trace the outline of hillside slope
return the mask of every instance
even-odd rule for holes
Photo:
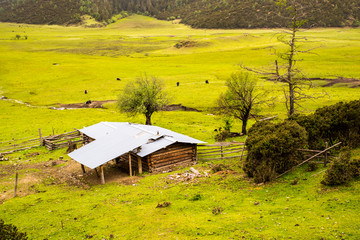
[[[196,28],[269,28],[286,26],[285,20],[279,17],[280,10],[276,5],[273,0],[245,0],[241,1],[233,0],[178,0],[174,1],[166,0],[82,0],[78,1],[72,0],[0,0],[0,21],[11,22],[17,22],[41,24],[66,24],[79,22],[82,14],[88,14],[100,21],[107,21],[115,14],[124,11],[154,16],[160,19],[168,19],[181,18],[182,22]],[[309,9],[307,17],[308,21],[306,27],[329,27],[360,26],[360,2],[356,0],[325,0],[309,1],[301,0],[303,6]]]

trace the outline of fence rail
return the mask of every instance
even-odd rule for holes
[[[46,146],[48,150],[52,150],[67,147],[69,144],[69,140],[73,143],[77,143],[82,141],[79,131],[74,131],[61,134],[43,137],[41,133],[41,129],[39,129],[39,136],[34,136],[17,139],[13,138],[12,140],[0,142],[0,156],[4,156],[4,155],[13,153],[19,151],[26,150],[37,147],[42,146]]]
[[[218,160],[234,158],[241,158],[242,155],[243,157],[244,147],[244,143],[234,142],[229,143],[227,142],[220,142],[222,143],[218,143],[210,145],[198,145],[197,156],[199,161],[205,162],[206,161]]]

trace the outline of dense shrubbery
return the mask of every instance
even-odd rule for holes
[[[244,163],[243,169],[249,177],[253,177],[255,182],[259,183],[269,181],[273,179],[278,175],[289,169],[297,164],[301,161],[302,157],[300,153],[297,149],[302,148],[307,144],[307,134],[304,128],[302,127],[294,121],[286,121],[277,125],[270,122],[259,122],[255,124],[249,129],[248,136],[246,143],[246,146],[248,150],[248,155]]]
[[[313,149],[320,149],[324,147],[324,142],[329,142],[330,145],[340,141],[345,145],[349,146],[352,148],[360,146],[360,100],[357,100],[346,103],[340,102],[336,104],[317,109],[315,113],[306,116],[302,115],[293,116],[292,119],[305,128],[309,135],[309,146]]]
[[[161,19],[173,19],[181,17],[183,22],[197,28],[264,28],[285,26],[284,18],[278,17],[281,11],[276,5],[273,0],[242,0],[244,1],[230,0],[223,1],[215,0],[178,0],[174,1],[164,0],[83,0],[79,1],[65,0],[25,0],[19,1],[3,0],[0,10],[0,21],[9,21],[14,22],[62,24],[80,22],[80,15],[86,14],[90,15],[99,21],[107,21],[120,12],[125,11],[146,15],[151,15]],[[358,0],[347,0],[349,1],[335,0],[330,1],[326,0],[315,1],[298,0],[308,11],[306,27],[337,27],[350,26],[357,27],[360,23],[360,4]]]
[[[350,148],[346,147],[345,146],[340,153],[340,157],[332,162],[327,170],[321,183],[325,185],[331,186],[342,185],[352,180],[352,179],[360,176],[360,159],[357,159],[351,160],[351,153]]]
[[[0,219],[0,240],[24,240],[28,239],[26,233],[23,233],[18,231],[17,227],[11,224],[5,224],[3,220]]]

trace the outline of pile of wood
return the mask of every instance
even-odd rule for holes
[[[58,135],[51,136],[44,138],[43,139],[43,145],[46,146],[47,149],[52,150],[53,150],[70,146],[69,145],[69,139],[71,142],[71,144],[82,142],[81,136],[79,132],[80,131],[74,131],[70,132]]]

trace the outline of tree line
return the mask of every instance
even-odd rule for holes
[[[280,16],[286,14],[286,9],[279,9],[274,0],[197,0],[79,0],[2,0],[0,6],[0,21],[20,22],[42,24],[64,24],[79,21],[82,14],[88,14],[100,21],[106,21],[115,15],[123,11],[153,16],[159,19],[170,20],[176,18],[181,18],[182,22],[196,28],[262,28],[285,27],[286,21]],[[360,2],[356,0],[315,0],[311,1],[303,0],[297,0],[298,4],[309,9],[307,23],[302,27],[336,27],[351,26],[355,27],[360,26]]]

